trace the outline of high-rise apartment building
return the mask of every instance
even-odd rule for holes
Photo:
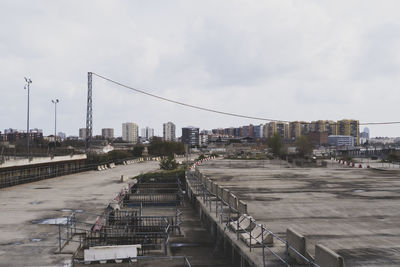
[[[263,137],[263,130],[264,126],[261,124],[259,125],[255,125],[254,128],[254,138],[257,138],[258,139]]]
[[[168,122],[163,124],[163,140],[166,141],[176,141],[176,128],[175,124],[171,122]]]
[[[102,138],[105,139],[113,139],[114,137],[114,129],[112,128],[103,128],[102,131]]]
[[[326,121],[326,131],[328,134],[329,135],[336,135],[338,134],[337,129],[338,129],[337,124],[335,121]]]
[[[139,128],[137,124],[136,123],[128,122],[122,124],[122,140],[136,144],[138,143],[139,137]]]
[[[264,137],[268,137],[267,138],[271,137],[276,133],[278,133],[281,137],[283,139],[288,139],[289,137],[289,124],[288,124],[284,122],[270,122],[264,126]]]
[[[310,124],[310,132],[326,132],[326,121],[322,120],[317,120],[319,121],[312,121]]]
[[[186,127],[182,128],[182,142],[192,147],[200,145],[199,144],[199,128],[188,126],[190,127]]]
[[[85,140],[86,138],[86,128],[79,128],[79,139],[81,139]]]
[[[152,139],[154,135],[154,129],[149,127],[146,127],[141,129],[141,134],[142,140],[146,140],[148,141]]]
[[[359,145],[359,121],[357,120],[349,120],[345,119],[337,122],[337,129],[338,135],[343,135],[352,136],[354,139],[354,143],[355,145]]]

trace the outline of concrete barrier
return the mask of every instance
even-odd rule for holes
[[[212,181],[211,188],[211,192],[216,195],[218,195],[217,186],[218,186],[217,183],[213,182]]]
[[[286,240],[290,246],[294,248],[297,251],[304,256],[306,255],[306,241],[305,237],[294,230],[290,228],[288,228],[286,232]],[[303,258],[302,258],[296,253],[293,250],[289,249],[288,252],[290,257],[295,259],[297,263],[302,264],[306,263],[305,262]]]
[[[342,257],[332,250],[322,245],[318,244],[315,247],[315,261],[319,266],[328,267],[344,267],[344,261]]]
[[[218,197],[222,198],[223,200],[223,188],[218,185],[217,186],[217,191]]]
[[[212,181],[208,178],[207,177],[206,184],[206,188],[209,189],[207,190],[211,192],[212,190]]]
[[[229,203],[229,195],[230,193],[228,189],[223,189],[222,195],[222,199],[227,203]]]
[[[247,214],[247,204],[242,201],[243,200],[238,200],[238,210],[240,214]]]
[[[229,194],[229,198],[228,202],[230,206],[236,210],[238,210],[238,203],[237,203],[238,201],[236,196],[231,193]]]
[[[130,245],[108,246],[98,246],[89,248],[84,250],[84,262],[100,261],[100,263],[106,263],[107,260],[114,260],[118,263],[122,262],[122,259],[133,258],[137,258],[137,249],[142,247],[139,243],[138,245]],[[136,261],[135,259],[131,261]]]

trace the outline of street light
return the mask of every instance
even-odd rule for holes
[[[59,100],[57,99],[53,100],[51,100],[52,102],[55,106],[55,119],[54,134],[54,153],[56,150],[56,124],[57,126],[56,122],[57,108],[56,110],[57,104],[58,102],[59,104]]]
[[[24,89],[27,89],[28,94],[27,103],[27,157],[29,160],[30,152],[30,148],[29,144],[30,140],[29,121],[29,108],[30,100],[30,85],[32,82],[33,81],[29,78],[24,77],[26,82],[26,86],[25,84]]]

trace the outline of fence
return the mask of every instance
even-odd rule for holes
[[[182,212],[177,208],[175,216],[138,216],[138,211],[112,210],[107,210],[102,214],[90,214],[97,216],[95,224],[82,221],[77,219],[77,214],[73,213],[69,216],[64,218],[58,226],[59,253],[64,248],[67,243],[72,242],[79,242],[80,246],[86,247],[90,246],[109,245],[138,244],[137,242],[143,245],[142,252],[152,249],[164,247],[165,253],[166,251],[170,233],[176,234],[177,233],[181,234]],[[91,213],[85,213],[86,215]]]
[[[58,169],[49,171],[49,167],[37,167],[42,170],[40,170],[40,174],[31,175],[29,171],[20,170],[16,171],[15,170],[11,171],[2,172],[0,180],[0,188],[4,188],[21,184],[33,182],[46,179],[64,175],[65,175],[97,169],[97,165],[87,165],[83,167],[74,168],[67,170],[60,170]]]
[[[176,231],[171,226],[169,221],[174,221],[176,217],[170,218],[163,216],[140,216],[133,220],[134,224],[121,224],[130,220],[123,219],[120,221],[116,221],[114,216],[113,224],[108,221],[109,217],[105,216],[103,220],[105,220],[104,225],[100,216],[105,215],[99,215],[95,223],[89,223],[82,221],[77,221],[75,212],[70,215],[58,225],[58,235],[59,253],[70,242],[79,242],[79,246],[85,248],[94,246],[115,245],[142,244],[142,254],[150,250],[159,249],[163,249],[166,254],[170,231]]]

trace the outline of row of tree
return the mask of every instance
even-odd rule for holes
[[[313,147],[306,136],[301,136],[296,139],[295,145],[297,154],[300,157],[306,157],[306,156],[311,154],[313,150]],[[272,154],[277,157],[286,154],[286,152],[284,149],[282,139],[280,135],[276,133],[272,137],[268,139],[268,147],[269,147]]]

